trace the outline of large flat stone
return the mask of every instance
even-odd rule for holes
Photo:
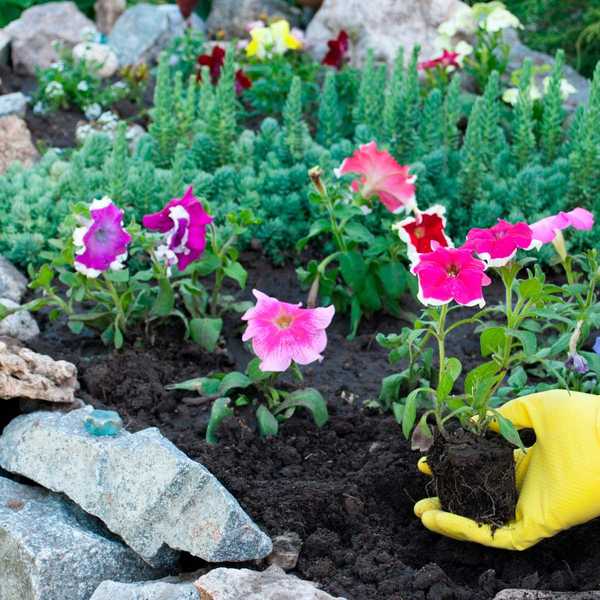
[[[273,549],[270,539],[254,524],[235,499],[205,467],[189,458],[153,428],[132,434],[125,431],[114,437],[95,437],[85,431],[84,421],[93,408],[86,407],[66,414],[39,412],[17,417],[5,429],[0,439],[0,466],[11,472],[23,475],[52,490],[63,492],[88,512],[98,517],[144,558],[152,560],[164,546],[189,553],[211,562],[236,562],[263,558]]]
[[[8,600],[87,600],[99,584],[106,579],[116,579],[122,581],[134,581],[144,578],[161,577],[166,571],[153,569],[124,544],[108,532],[99,521],[85,514],[75,505],[63,497],[37,487],[23,485],[0,476],[0,599]]]
[[[508,589],[500,592],[495,596],[494,600],[600,600],[600,591],[582,592],[562,592],[544,591],[513,589]]]
[[[261,572],[245,569],[219,568],[211,571],[197,580],[195,585],[199,592],[201,600],[345,600],[342,598],[336,598],[318,588],[314,583],[302,580],[295,576],[286,574],[284,570],[276,566],[272,566]]]
[[[172,583],[164,581],[146,582],[136,583],[132,584],[120,583],[112,581],[104,581],[97,589],[89,600],[200,600],[199,593],[192,583]]]
[[[183,34],[186,24],[182,17],[178,7],[174,5],[163,5],[159,6],[141,3],[129,8],[118,18],[108,38],[108,43],[116,53],[121,66],[142,62],[151,62],[157,59],[159,54],[170,42],[175,37]],[[200,18],[194,14],[191,19],[192,26],[196,29],[203,30],[205,25]]]

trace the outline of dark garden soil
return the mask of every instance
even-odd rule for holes
[[[34,349],[76,362],[80,373],[81,397],[97,406],[118,409],[131,431],[154,425],[193,459],[200,461],[224,483],[254,520],[272,537],[287,531],[297,532],[304,541],[296,572],[301,577],[319,582],[327,592],[353,600],[484,600],[506,587],[564,590],[600,589],[600,520],[572,529],[525,552],[499,551],[447,539],[427,531],[413,514],[414,502],[426,496],[427,478],[416,471],[417,453],[411,451],[393,418],[361,406],[367,400],[376,398],[381,378],[395,370],[388,365],[386,353],[374,340],[375,332],[397,330],[401,324],[387,317],[364,323],[356,340],[347,341],[348,321],[340,316],[328,331],[329,343],[323,363],[303,368],[307,385],[319,388],[328,401],[331,419],[323,429],[317,429],[306,415],[298,414],[282,426],[279,437],[263,440],[256,435],[251,414],[240,413],[223,424],[219,446],[207,446],[203,437],[210,406],[198,405],[191,393],[165,391],[164,385],[220,369],[243,368],[250,357],[239,340],[242,328],[237,320],[228,323],[222,352],[210,355],[178,340],[175,330],[157,332],[154,347],[133,347],[119,353],[106,352],[93,338],[74,337],[41,322],[46,334],[34,344]],[[250,270],[250,285],[286,300],[301,300],[293,268],[278,269],[260,263]],[[466,365],[473,364],[478,354],[476,336],[464,335],[451,341],[450,348]],[[199,566],[194,559],[184,565],[191,570]],[[244,264],[252,265],[257,259],[245,256]]]

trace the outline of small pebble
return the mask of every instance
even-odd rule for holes
[[[84,419],[84,427],[87,432],[94,436],[113,436],[117,435],[121,432],[123,425],[122,419],[117,412],[108,410],[94,410]]]

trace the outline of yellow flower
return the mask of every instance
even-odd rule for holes
[[[296,50],[302,48],[302,42],[291,34],[289,22],[281,20],[273,23],[267,27],[255,27],[250,32],[251,40],[246,48],[246,53],[248,57],[256,56],[257,58],[262,60],[270,54],[283,54],[289,49]]]

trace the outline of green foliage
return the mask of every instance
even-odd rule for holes
[[[561,50],[556,53],[555,63],[550,78],[548,88],[543,100],[543,114],[541,126],[541,145],[543,157],[546,163],[551,163],[557,155],[559,151],[562,138],[562,128],[564,116],[561,94],[561,82],[563,78],[564,52]]]
[[[519,83],[519,94],[514,113],[513,130],[514,134],[513,139],[513,154],[516,161],[520,168],[524,168],[532,158],[536,148],[536,140],[534,132],[533,109],[533,104],[529,93],[532,82],[532,64],[529,58],[524,63]]]
[[[283,110],[283,119],[285,131],[285,142],[291,156],[295,161],[302,157],[304,150],[304,141],[306,129],[302,116],[302,102],[301,98],[302,90],[302,83],[299,77],[294,77],[286,103]]]
[[[337,87],[336,74],[334,70],[329,70],[326,75],[321,95],[318,116],[317,141],[324,146],[329,146],[335,141],[338,136],[341,125],[341,115],[338,104],[339,102]]]

